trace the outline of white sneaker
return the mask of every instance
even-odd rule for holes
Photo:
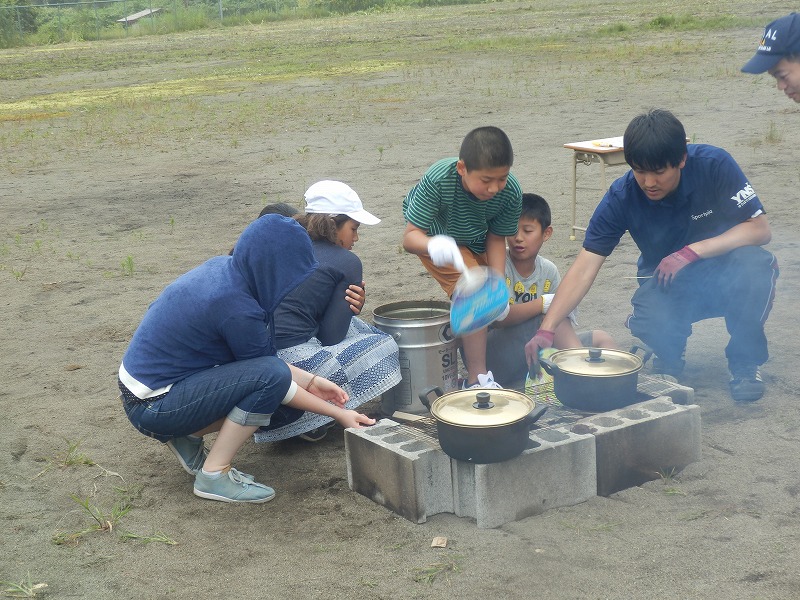
[[[493,375],[491,371],[489,371],[485,374],[478,374],[478,382],[470,386],[467,385],[467,381],[465,380],[461,389],[502,389],[502,386],[493,379]]]

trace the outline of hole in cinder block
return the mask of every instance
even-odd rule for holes
[[[400,434],[396,434],[391,436],[386,437],[383,441],[390,444],[400,444],[405,443],[410,441],[412,439],[407,435]]]
[[[541,444],[529,438],[526,445],[525,449],[533,449],[537,448],[541,446]]]
[[[569,439],[569,437],[566,433],[553,430],[541,430],[535,432],[536,436],[546,441],[551,442],[560,442]]]
[[[430,446],[420,441],[413,441],[412,443],[404,444],[400,446],[400,450],[408,452],[414,452],[423,450],[431,448]]]
[[[640,410],[634,409],[626,410],[618,412],[620,417],[626,418],[632,420],[640,420],[645,418],[649,415],[645,412]]]
[[[658,412],[663,413],[672,411],[677,409],[675,404],[671,402],[659,401],[646,404],[644,407],[654,412]]]
[[[591,420],[591,423],[603,427],[612,427],[621,425],[624,423],[620,420],[612,417],[596,417]]]
[[[359,433],[363,433],[365,435],[374,436],[378,436],[383,435],[389,432],[393,429],[399,427],[396,425],[382,425],[378,424],[367,428],[362,429]]]
[[[594,434],[597,430],[596,428],[588,426],[589,425],[579,423],[574,425],[571,429],[572,432],[579,434]]]

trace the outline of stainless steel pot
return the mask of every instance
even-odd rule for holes
[[[643,365],[641,358],[634,354],[618,350],[594,348],[574,348],[555,352],[548,358],[540,358],[540,364],[548,374],[553,376],[554,392],[559,401],[565,406],[586,412],[603,412],[633,404],[637,398],[638,374]]]
[[[528,446],[530,428],[547,409],[546,405],[538,405],[526,395],[512,390],[502,389],[480,390],[473,389],[452,391],[445,394],[438,388],[431,388],[419,394],[420,400],[428,407],[436,420],[440,446],[445,453],[458,460],[481,464],[500,462],[516,457]],[[429,396],[436,392],[437,398],[431,402]]]

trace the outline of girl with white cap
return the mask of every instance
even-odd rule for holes
[[[354,408],[381,394],[400,382],[399,350],[393,338],[355,317],[360,314],[365,300],[362,265],[358,256],[351,251],[358,238],[360,224],[375,225],[381,220],[364,209],[358,194],[342,181],[324,180],[311,185],[305,193],[305,213],[295,217],[309,234],[319,266],[313,274],[286,297],[275,311],[275,337],[279,356],[289,363],[334,381],[349,393],[347,408]],[[268,428],[263,428],[254,435],[257,442],[275,441],[298,435],[309,442],[322,439],[333,421],[323,416],[301,411],[285,411],[286,421],[280,424],[275,418]],[[285,205],[269,205],[261,213],[285,211]]]

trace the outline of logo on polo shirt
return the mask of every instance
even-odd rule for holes
[[[709,209],[704,212],[696,215],[692,215],[691,218],[696,221],[702,218],[707,217],[714,213],[712,209]]]
[[[749,182],[736,194],[730,198],[736,203],[738,208],[740,208],[750,201],[754,197],[756,196],[755,192]]]

